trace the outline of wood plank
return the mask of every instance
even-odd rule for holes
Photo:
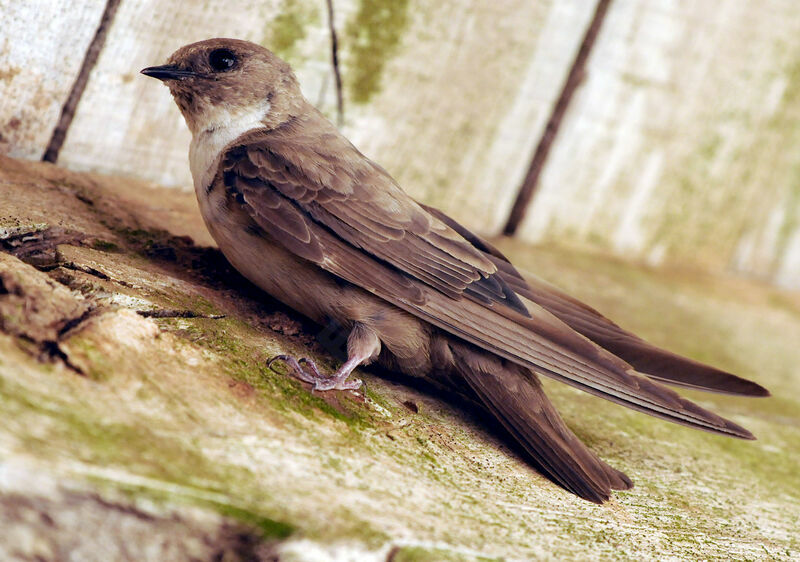
[[[479,230],[492,233],[501,227],[507,216],[553,104],[558,95],[594,9],[595,0],[490,2],[457,0],[443,1],[416,1],[411,9],[412,18],[398,54],[390,60],[382,80],[383,88],[364,106],[359,108],[345,130],[358,146],[388,169],[409,193],[452,214],[455,218]]]
[[[367,154],[386,167],[412,195],[443,207],[474,227],[491,231],[504,220],[532,151],[592,13],[595,0],[571,0],[567,2],[517,0],[489,3],[478,0],[421,0],[380,3],[337,0],[335,4],[345,91],[345,133]],[[335,94],[330,66],[329,35],[325,3],[275,1],[148,1],[123,2],[62,150],[60,162],[73,168],[127,174],[174,186],[191,186],[187,162],[188,132],[166,89],[136,74],[141,67],[160,63],[175,49],[188,42],[214,36],[232,36],[252,40],[275,48],[296,67],[305,94],[331,117],[335,117]]]
[[[800,288],[800,102],[800,14],[794,1],[770,0],[756,4],[733,0],[711,3],[691,3],[654,0],[644,3],[615,0],[589,63],[587,80],[567,115],[540,182],[540,186],[520,233],[525,240],[589,245],[654,263],[679,262],[729,269]]]
[[[83,61],[84,55],[94,35],[105,6],[105,0],[92,0],[71,4],[55,0],[13,1],[0,2],[0,62],[0,153],[18,157],[37,159],[42,157],[59,118],[61,110]]]

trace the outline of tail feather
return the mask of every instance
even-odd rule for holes
[[[569,491],[592,502],[601,503],[608,500],[613,489],[629,489],[634,485],[625,474],[609,466],[583,444],[565,424],[544,392],[539,379],[529,370],[457,342],[451,342],[450,347],[453,352],[456,370],[484,405],[522,446],[535,464],[550,479]]]
[[[495,264],[504,283],[516,294],[543,307],[573,329],[627,362],[643,374],[655,380],[677,386],[719,393],[758,397],[770,396],[769,391],[757,383],[656,347],[620,327],[592,308],[528,273],[524,277],[497,248],[473,233],[439,210],[423,205],[425,209],[459,233]]]
[[[575,330],[630,364],[640,372],[655,380],[677,386],[720,393],[759,397],[769,396],[769,391],[757,383],[657,347],[618,326],[597,311],[531,275],[527,275],[524,280],[510,269],[510,264],[499,264],[500,260],[493,260],[502,270],[502,274],[509,286],[521,296],[542,306]]]

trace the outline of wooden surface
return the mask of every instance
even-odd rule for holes
[[[532,241],[559,240],[611,249],[618,254],[654,262],[700,263],[772,279],[789,286],[800,286],[800,4],[779,0],[755,3],[727,0],[721,2],[623,1],[614,1],[589,63],[586,82],[568,112],[520,235]]]
[[[512,0],[493,2],[451,0],[446,2],[417,2],[412,11],[413,16],[399,52],[387,65],[382,88],[367,106],[359,109],[345,131],[363,151],[384,165],[413,196],[449,211],[457,219],[489,233],[498,230],[504,221],[530,158],[580,42],[584,28],[592,14],[594,1],[574,0],[563,2]]]
[[[90,0],[73,4],[49,0],[0,0],[0,101],[0,153],[39,160],[43,154],[58,120],[62,106],[80,69],[84,54],[99,23],[105,4],[104,0]]]
[[[388,3],[392,18],[384,21],[367,7],[353,2],[336,2],[337,27],[340,31],[346,107],[345,133],[367,154],[386,167],[411,194],[446,207],[460,219],[490,231],[503,222],[517,186],[581,36],[579,32],[591,16],[592,1],[559,2],[515,0],[502,2],[427,1]],[[235,36],[267,44],[277,43],[298,72],[306,96],[334,117],[334,90],[329,61],[327,16],[319,7],[298,9],[293,3],[236,2],[123,2],[63,148],[60,163],[73,168],[125,173],[175,186],[192,185],[186,161],[189,135],[166,89],[136,73],[144,66],[161,63],[173,50],[189,42],[213,36]],[[373,36],[362,30],[394,25],[393,29]],[[299,26],[294,37],[285,28],[289,19]],[[373,71],[368,77],[358,72],[363,66]]]
[[[800,288],[800,5],[790,0],[704,2],[614,0],[589,59],[586,76],[567,111],[518,236],[523,240],[589,247],[652,263],[668,262],[735,272]],[[368,155],[388,169],[412,196],[441,207],[472,228],[491,234],[501,229],[596,5],[596,0],[446,0],[334,1],[345,90],[345,133]],[[294,65],[306,95],[332,118],[336,114],[326,4],[310,0],[122,1],[61,152],[59,164],[75,169],[123,174],[185,189],[192,185],[187,164],[189,134],[165,87],[138,74],[142,67],[160,63],[180,45],[212,36],[231,36],[252,40],[274,49]],[[0,54],[0,152],[39,159],[104,6],[96,1],[74,9],[56,1],[0,2],[2,50]]]

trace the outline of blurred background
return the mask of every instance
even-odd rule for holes
[[[795,0],[693,2],[689,0],[332,0],[344,105],[342,129],[363,152],[384,166],[413,197],[440,207],[474,229],[492,236],[506,231],[523,241],[593,249],[644,262],[732,272],[794,288],[800,287],[800,7]],[[79,3],[54,0],[0,1],[3,24],[0,34],[0,153],[28,159],[47,159],[65,167],[141,178],[180,189],[191,189],[187,157],[189,134],[166,89],[137,73],[145,66],[160,64],[181,45],[218,35],[248,39],[272,49],[294,65],[306,96],[334,120],[337,116],[337,89],[331,57],[331,21],[326,0],[86,0]],[[508,228],[515,201],[519,220]],[[530,198],[518,200],[523,184]]]

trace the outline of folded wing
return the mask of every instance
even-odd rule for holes
[[[561,291],[552,285],[528,273],[523,277],[497,249],[437,209],[425,206],[423,207],[463,236],[484,253],[496,266],[501,277],[518,295],[543,307],[575,330],[627,362],[637,370],[655,380],[682,387],[721,393],[758,397],[769,396],[768,390],[754,382],[657,347],[623,329],[594,309]]]
[[[250,132],[230,145],[220,168],[221,179],[258,225],[295,254],[450,333],[506,359],[620,404],[675,422],[736,437],[753,438],[747,430],[700,407],[635,372],[630,365],[586,339],[534,301],[525,306],[506,282],[515,276],[502,274],[487,254],[416,203],[397,187],[386,172],[366,159],[320,117],[315,123],[289,122],[284,130]],[[331,137],[323,142],[305,142],[303,135]]]

